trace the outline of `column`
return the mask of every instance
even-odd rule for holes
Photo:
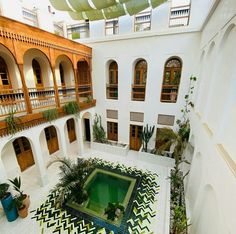
[[[78,153],[81,157],[84,153],[84,144],[83,137],[82,122],[82,118],[76,118],[76,122],[75,120],[77,126],[76,129],[77,140],[78,146]]]
[[[75,87],[76,99],[79,104],[79,96],[78,85],[77,72],[77,68],[74,68],[73,70],[75,83]]]
[[[27,113],[32,113],[32,108],[30,99],[28,89],[26,85],[24,74],[23,69],[23,64],[18,64],[19,69],[20,73],[20,77],[21,79],[22,85],[24,96],[25,101],[26,105],[26,109]]]
[[[34,144],[32,145],[31,143],[31,146],[33,153],[35,161],[35,163],[39,173],[39,183],[42,187],[48,184],[48,177],[45,164],[43,157],[41,146],[39,139],[39,136],[37,136],[34,138],[38,137],[38,139],[34,139],[33,142]]]
[[[60,140],[62,149],[61,148],[63,156],[63,157],[68,158],[69,158],[68,143],[68,141],[66,139],[68,138],[65,133],[64,126],[64,124],[60,126],[63,126],[59,128],[60,132],[59,131],[60,136]]]
[[[6,181],[7,181],[7,176],[6,171],[3,164],[1,157],[0,160],[0,183],[2,183]]]
[[[53,82],[54,83],[55,97],[56,107],[60,108],[58,107],[60,107],[60,102],[58,88],[56,80],[55,72],[55,68],[53,66],[52,68]]]

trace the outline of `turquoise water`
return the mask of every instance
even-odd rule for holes
[[[122,203],[124,200],[127,193],[128,192],[131,181],[122,179],[111,175],[105,174],[98,172],[94,177],[90,183],[86,186],[89,196],[89,201],[87,206],[86,207],[91,210],[96,211],[94,212],[104,213],[104,209],[107,207],[109,202],[115,203],[116,202]]]

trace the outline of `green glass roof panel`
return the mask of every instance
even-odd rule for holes
[[[133,15],[138,13],[144,10],[149,7],[149,3],[148,0],[130,0],[129,2],[125,3],[127,11],[130,15]]]
[[[167,1],[165,0],[151,0],[151,2],[152,8],[156,8],[157,7],[163,3]]]
[[[90,10],[92,11],[88,11],[84,12],[89,20],[91,21],[104,19],[104,17],[102,11],[103,10]]]
[[[106,19],[111,19],[116,18],[122,16],[126,14],[124,7],[122,4],[117,4],[116,6],[112,6],[108,8],[104,9],[104,13],[106,17]]]
[[[102,0],[104,1],[98,0],[92,0],[92,1],[94,5],[97,9],[103,9],[108,7],[113,6],[117,4],[116,0]]]
[[[72,19],[75,20],[83,20],[88,18],[84,17],[84,14],[81,12],[75,12],[69,11],[71,12],[68,12]]]
[[[65,11],[70,11],[71,9],[65,0],[50,0],[50,2],[55,9]]]
[[[71,5],[77,12],[86,11],[93,9],[90,5],[88,1],[89,0],[68,0]]]
[[[50,0],[51,4],[58,10],[68,11],[70,16],[75,20],[89,19],[90,21],[96,20],[100,20],[105,18],[108,19],[116,18],[126,14],[128,12],[129,15],[134,15],[150,7],[149,0],[118,0],[120,1],[114,0]],[[167,0],[150,0],[152,8],[155,8]],[[94,9],[95,6],[98,9]],[[125,8],[123,7],[125,3]]]

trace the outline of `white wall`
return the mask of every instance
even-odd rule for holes
[[[190,233],[199,234],[213,234],[217,233],[222,234],[235,233],[236,225],[234,220],[236,205],[236,182],[235,178],[236,172],[236,150],[235,145],[236,133],[236,123],[235,101],[236,95],[235,89],[236,83],[236,71],[235,66],[236,52],[235,48],[236,34],[236,20],[235,16],[236,10],[236,2],[233,0],[221,0],[201,33],[201,46],[198,57],[196,61],[198,65],[197,71],[199,84],[195,102],[195,108],[191,116],[192,133],[194,138],[194,146],[195,150],[192,162],[186,194],[186,199],[191,220]]]
[[[157,120],[158,114],[175,115],[177,119],[181,115],[180,110],[183,106],[184,98],[188,85],[189,78],[192,74],[192,68],[199,44],[199,33],[187,33],[185,34],[173,34],[161,35],[153,37],[137,38],[110,41],[93,43],[88,43],[93,49],[93,69],[92,73],[93,78],[94,96],[97,100],[96,112],[102,116],[103,125],[106,129],[106,109],[111,109],[118,110],[118,117],[119,121],[118,130],[118,141],[129,144],[129,136],[130,112],[144,112],[144,125],[148,124],[157,126]],[[161,103],[160,99],[163,77],[163,71],[166,60],[172,56],[178,56],[182,59],[183,63],[182,75],[177,103]],[[134,62],[140,58],[146,59],[148,66],[148,71],[146,89],[146,97],[144,102],[136,101],[131,101],[131,88],[133,81],[133,76]],[[118,100],[106,99],[107,62],[112,59],[118,63]],[[155,133],[150,143],[154,145]]]

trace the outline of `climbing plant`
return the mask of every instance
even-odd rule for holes
[[[80,109],[78,103],[76,101],[72,101],[67,103],[63,106],[63,111],[67,114],[73,114],[77,115],[79,113]]]
[[[6,122],[7,128],[7,133],[13,136],[19,129],[20,119],[16,117],[15,116],[16,111],[15,110],[11,110],[9,113],[9,115],[3,120]]]
[[[55,109],[49,109],[42,112],[43,118],[44,118],[48,121],[51,122],[56,119],[58,118],[58,112],[57,108],[53,108]]]
[[[93,126],[93,137],[95,142],[104,143],[106,143],[107,142],[106,133],[102,125],[101,120],[101,116],[96,114],[94,119]]]

